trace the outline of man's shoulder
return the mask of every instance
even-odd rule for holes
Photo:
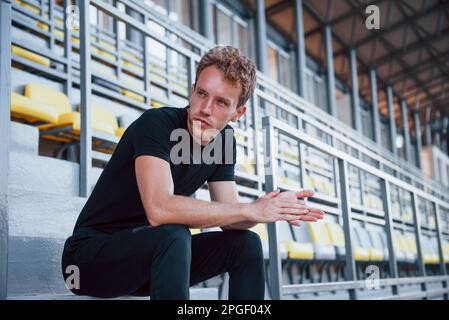
[[[185,114],[186,112],[185,108],[181,108],[168,106],[165,106],[157,108],[152,108],[145,111],[142,115],[143,116],[156,117],[162,117],[175,118]]]
[[[139,118],[140,122],[142,122],[146,125],[150,124],[163,125],[161,124],[177,127],[181,125],[185,119],[186,112],[185,108],[181,108],[166,106],[158,108],[152,108],[145,111]]]

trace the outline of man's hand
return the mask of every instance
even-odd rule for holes
[[[314,222],[319,219],[323,219],[324,213],[321,211],[307,206],[297,199],[301,198],[308,197],[313,195],[313,191],[306,190],[298,192],[284,192],[280,193],[278,189],[275,191],[271,192],[260,198],[250,205],[249,218],[252,221],[259,223],[269,223],[277,221],[287,221],[292,224],[299,226],[299,221],[309,221]]]
[[[308,211],[307,213],[301,216],[296,220],[288,221],[291,225],[300,226],[299,221],[314,222],[324,219],[324,212],[306,205],[304,201],[298,199],[303,199],[314,195],[314,191],[312,190],[305,189],[298,192],[287,191],[279,194],[278,197],[289,199],[292,201],[295,201],[302,205],[303,205],[304,209]]]

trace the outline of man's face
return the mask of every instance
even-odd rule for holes
[[[192,88],[192,95],[190,99],[190,106],[188,113],[188,127],[190,132],[198,143],[201,138],[201,144],[205,145],[211,141],[216,134],[220,131],[231,121],[236,121],[243,115],[246,110],[246,106],[238,106],[241,91],[241,87],[235,87],[225,79],[223,74],[216,66],[210,66],[202,70],[196,82]]]

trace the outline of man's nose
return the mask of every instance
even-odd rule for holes
[[[213,100],[211,99],[207,99],[209,100],[205,101],[203,105],[202,104],[201,112],[206,115],[210,115],[212,112],[213,104]]]

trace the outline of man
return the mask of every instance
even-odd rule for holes
[[[229,299],[264,299],[263,256],[259,237],[248,229],[257,224],[283,220],[298,225],[298,221],[316,221],[323,218],[323,213],[303,205],[297,198],[311,196],[314,192],[301,192],[297,194],[272,192],[249,204],[239,203],[234,177],[235,153],[235,139],[226,139],[230,121],[237,121],[246,112],[245,104],[254,91],[256,79],[256,71],[253,63],[233,47],[216,47],[200,59],[189,107],[152,109],[145,112],[131,124],[122,137],[76,222],[73,234],[66,242],[62,259],[63,275],[67,278],[66,268],[76,266],[79,270],[79,287],[71,290],[76,294],[109,298],[125,295],[150,295],[152,299],[188,299],[190,286],[225,272],[229,273]],[[207,181],[212,202],[202,201],[189,197]],[[183,130],[189,139],[181,147],[190,151],[188,155],[172,151],[180,146],[179,140],[173,139],[173,132]],[[195,157],[194,150],[200,150],[203,155],[210,145],[214,159],[222,160],[232,153],[231,161],[217,161],[205,164],[204,157]],[[207,232],[191,236],[189,228],[203,228],[220,226],[223,232]],[[216,141],[225,141],[220,146]],[[222,158],[216,157],[222,151]]]

